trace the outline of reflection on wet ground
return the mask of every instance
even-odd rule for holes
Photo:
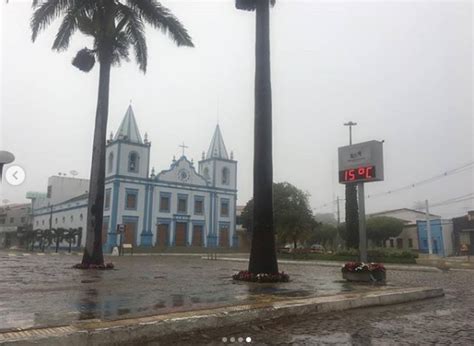
[[[73,321],[96,318],[103,319],[112,319],[206,308],[242,303],[249,303],[271,299],[297,298],[313,295],[329,295],[353,290],[357,287],[340,280],[340,273],[338,268],[304,266],[304,270],[299,266],[283,265],[280,269],[290,273],[292,281],[288,283],[274,284],[255,284],[232,281],[230,277],[235,272],[246,267],[245,263],[209,261],[194,257],[178,256],[129,256],[112,258],[117,269],[110,271],[84,271],[71,269],[72,265],[80,261],[80,256],[36,256],[38,255],[10,257],[7,252],[0,252],[0,330],[68,324]]]

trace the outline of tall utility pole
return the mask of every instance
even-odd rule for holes
[[[346,184],[345,189],[345,207],[345,219],[346,225],[347,235],[346,245],[351,248],[357,248],[360,246],[359,241],[359,222],[357,194],[357,188],[356,184]],[[357,123],[352,121],[343,124],[349,127],[349,145],[353,146],[352,145],[352,127],[357,125]]]
[[[427,235],[428,249],[429,255],[432,255],[433,251],[432,250],[432,242],[431,227],[429,209],[429,205],[428,200],[425,200],[426,212],[426,221]]]
[[[357,124],[357,123],[350,121],[346,123],[344,123],[344,126],[349,126],[349,145],[352,145],[352,126],[356,126]]]
[[[340,223],[340,211],[339,196],[337,196],[337,222],[338,226]]]

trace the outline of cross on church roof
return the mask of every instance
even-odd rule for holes
[[[184,141],[182,145],[180,145],[178,146],[182,148],[182,156],[186,155],[185,154],[185,149],[188,148],[190,148],[184,144]]]

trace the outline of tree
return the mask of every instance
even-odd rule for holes
[[[65,234],[66,230],[63,228],[57,228],[52,230],[53,232],[56,244],[55,251],[57,253],[59,249],[59,244],[63,241]]]
[[[355,184],[346,184],[346,200],[345,204],[346,220],[346,231],[345,238],[341,236],[342,238],[346,240],[346,246],[349,248],[359,249],[359,220],[358,213],[357,192],[357,188]]]
[[[39,32],[46,28],[53,20],[62,17],[62,22],[53,44],[52,50],[61,51],[68,49],[71,36],[78,30],[85,35],[93,38],[93,49],[84,48],[78,52],[72,62],[74,66],[85,72],[90,72],[97,58],[100,65],[98,96],[94,133],[87,219],[86,242],[82,263],[86,267],[90,265],[104,265],[104,260],[102,250],[102,234],[104,194],[106,137],[109,101],[110,74],[112,65],[117,65],[123,60],[129,61],[129,49],[133,47],[137,64],[142,71],[146,73],[147,63],[147,48],[145,36],[145,22],[155,28],[168,33],[172,40],[179,46],[193,46],[191,39],[183,25],[172,15],[170,11],[155,0],[49,0],[45,1],[33,0],[35,11],[31,20],[32,40],[35,41]]]
[[[331,224],[321,223],[323,224],[317,224],[312,235],[310,239],[312,243],[318,243],[323,245],[326,247],[333,247],[338,231],[337,227]]]
[[[322,223],[323,224],[327,224],[335,226],[337,226],[338,223],[336,219],[332,213],[318,213],[320,214],[315,214],[315,217],[317,221]]]
[[[252,233],[253,227],[253,207],[254,203],[252,198],[246,205],[243,210],[241,214],[242,225],[247,231],[248,232]]]
[[[290,241],[296,247],[298,242],[303,242],[311,237],[315,224],[308,198],[308,194],[289,183],[273,183],[274,209],[274,225],[276,232],[276,239],[279,244],[284,244]],[[246,205],[242,214],[243,226],[253,233],[253,227],[254,221],[253,217],[254,213],[254,203],[252,198]]]
[[[391,217],[381,216],[379,217],[371,217],[367,219],[367,237],[372,241],[379,246],[382,246],[385,242],[387,240],[392,237],[398,237],[403,230],[404,222],[399,219]]]
[[[254,131],[254,159],[253,186],[254,208],[252,242],[248,271],[254,274],[263,273],[273,274],[278,272],[275,243],[275,232],[273,222],[273,198],[272,191],[273,177],[272,154],[272,102],[270,60],[270,24],[269,20],[270,4],[274,5],[275,0],[236,0],[236,8],[244,10],[256,10],[255,81],[255,108]]]

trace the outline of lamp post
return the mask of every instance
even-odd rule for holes
[[[1,183],[3,168],[3,166],[10,163],[14,161],[15,158],[13,154],[7,151],[0,151],[0,181]]]
[[[350,121],[346,123],[344,123],[344,126],[349,126],[349,144],[352,145],[352,127],[357,125],[357,123]]]

